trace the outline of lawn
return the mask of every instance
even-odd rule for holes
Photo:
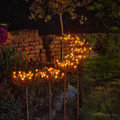
[[[110,57],[100,57],[92,58],[87,61],[84,62],[84,70],[85,88],[85,102],[82,106],[80,110],[80,120],[120,120],[120,55],[116,55],[118,56]]]

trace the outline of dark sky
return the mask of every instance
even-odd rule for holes
[[[0,23],[8,23],[9,25],[9,31],[13,30],[30,29],[39,29],[39,33],[42,34],[60,34],[60,27],[59,16],[54,16],[52,20],[46,23],[42,20],[39,20],[37,23],[33,20],[29,20],[28,17],[30,13],[29,12],[29,7],[32,2],[32,0],[29,0],[29,2],[27,5],[25,0],[0,0],[0,9],[1,7],[0,14]],[[86,15],[88,19],[86,23],[84,25],[80,25],[78,20],[71,20],[69,14],[64,14],[63,17],[64,33],[86,33],[103,32],[104,30],[104,28],[100,20],[97,19],[94,14],[87,11],[83,8],[82,9],[78,9],[78,13]]]

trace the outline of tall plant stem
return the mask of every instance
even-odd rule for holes
[[[80,90],[82,97],[81,95],[82,103],[84,103],[84,83],[83,74],[83,70],[82,59],[81,61],[81,67],[80,72],[81,78],[80,82],[81,81],[80,86]]]
[[[26,86],[26,103],[27,115],[27,120],[29,120],[29,113],[28,100],[28,86]]]
[[[78,70],[77,72],[77,120],[79,120],[79,83],[78,74]]]
[[[61,31],[62,37],[63,35],[63,23],[62,14],[63,13],[59,14],[60,19]]]
[[[89,49],[89,59],[91,56],[90,57],[91,54]]]
[[[51,120],[51,80],[49,80],[49,120]]]
[[[60,19],[61,31],[62,36],[61,43],[61,61],[63,61],[63,23],[62,14],[63,13],[59,14]]]
[[[66,120],[66,105],[65,101],[66,93],[66,72],[65,72],[64,85],[64,120]]]

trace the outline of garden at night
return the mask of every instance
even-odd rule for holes
[[[40,0],[0,0],[0,6],[1,10],[0,13],[0,120],[120,120],[120,5],[120,0],[112,1],[114,0]]]

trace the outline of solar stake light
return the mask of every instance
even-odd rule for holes
[[[76,73],[77,77],[77,120],[79,120],[79,84],[81,85],[80,90],[81,88],[82,100],[83,103],[84,99],[84,89],[82,75],[82,62],[85,58],[86,60],[86,54],[88,50],[89,52],[89,56],[90,58],[90,53],[92,49],[90,46],[88,49],[88,42],[85,41],[85,39],[82,40],[82,42],[78,36],[73,37],[70,35],[64,35],[66,36],[60,38],[64,40],[65,41],[69,41],[70,45],[70,53],[65,56],[63,61],[58,60],[54,60],[54,62],[55,68],[51,67],[45,67],[41,70],[37,69],[36,68],[34,73],[31,71],[27,72],[27,73],[23,71],[17,71],[19,72],[14,71],[12,75],[12,82],[17,85],[20,86],[26,87],[26,100],[27,116],[27,120],[29,120],[29,116],[28,99],[28,86],[31,85],[35,84],[35,82],[48,82],[49,84],[49,120],[51,120],[51,82],[58,82],[64,78],[64,120],[66,120],[66,105],[65,101],[66,93],[66,83],[67,73]],[[78,75],[78,69],[81,68],[80,72],[81,74],[81,83],[79,82]],[[81,67],[80,65],[81,63]]]
[[[49,67],[44,67],[41,72],[37,73],[39,74],[37,75],[41,77],[39,78],[43,81],[47,81],[49,84],[49,120],[51,120],[51,83],[52,81],[55,82],[59,82],[62,78],[63,80],[63,78],[65,74],[58,69],[52,68],[54,67],[51,67],[47,68]]]
[[[75,73],[77,70],[77,64],[76,63],[78,62],[73,61],[66,59],[68,60],[62,61],[56,60],[56,64],[58,65],[54,65],[58,67],[57,68],[64,72],[65,72],[64,86],[64,120],[66,120],[66,105],[65,101],[66,95],[66,81],[67,73]]]
[[[35,81],[34,76],[36,75],[30,71],[27,73],[23,71],[17,71],[19,72],[14,71],[12,75],[12,82],[17,85],[20,86],[27,88],[26,89],[26,106],[27,116],[27,120],[29,120],[29,106],[28,103],[29,105],[28,98],[28,86],[33,84]]]
[[[69,60],[70,61],[75,62],[76,66],[75,68],[78,68],[76,69],[77,79],[77,120],[79,119],[79,84],[78,73],[78,69],[80,62],[81,64],[82,65],[82,59],[83,61],[86,57],[86,54],[87,50],[89,50],[90,52],[91,48],[88,49],[87,47],[88,46],[88,42],[85,41],[85,39],[82,40],[82,42],[78,36],[73,37],[70,35],[65,35],[64,40],[69,41],[70,45],[70,54],[69,54],[65,56],[65,60]],[[84,95],[84,91],[83,80],[82,80],[81,84],[82,102],[83,102]],[[90,53],[89,51],[89,55],[90,57]],[[74,73],[74,69],[72,69],[73,71]],[[81,67],[82,70],[82,66]],[[82,76],[81,77],[82,79]]]

